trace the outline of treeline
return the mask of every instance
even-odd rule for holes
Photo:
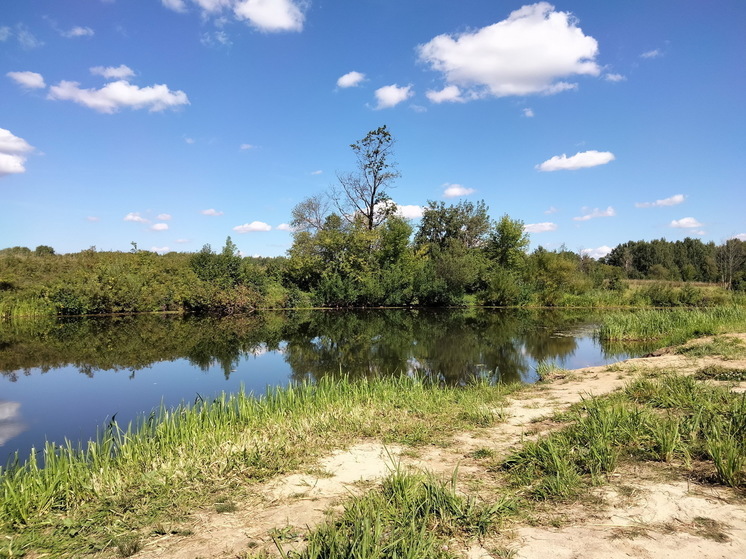
[[[631,241],[617,246],[606,256],[601,259],[603,263],[621,268],[629,279],[642,279],[721,283],[724,287],[740,290],[746,289],[746,243],[736,238],[729,239],[720,246],[712,242],[704,243],[698,239],[686,238],[682,241],[667,241],[663,239],[648,241]]]
[[[584,307],[709,305],[729,302],[746,288],[746,244],[734,238],[720,247],[696,240],[625,243],[600,260],[564,249],[527,251],[529,240],[521,222],[506,215],[492,222],[483,203],[462,202],[448,206],[440,202],[430,202],[418,227],[393,214],[371,229],[361,220],[348,222],[332,211],[319,226],[296,231],[287,257],[264,258],[242,257],[230,237],[219,252],[206,245],[199,252],[158,254],[133,248],[130,252],[103,252],[92,248],[76,253],[59,255],[50,247],[0,249],[0,316],[31,315],[70,315],[168,311],[205,314],[233,314],[263,308],[492,305],[497,306],[580,306]],[[631,287],[627,279],[686,280],[676,284],[669,281],[639,282]],[[722,286],[703,286],[692,282],[717,282]]]

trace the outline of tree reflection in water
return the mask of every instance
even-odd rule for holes
[[[282,352],[294,380],[316,380],[324,376],[343,374],[358,378],[395,374],[417,374],[438,382],[460,384],[479,376],[507,382],[530,379],[532,363],[543,360],[559,361],[573,354],[578,346],[576,336],[558,334],[593,320],[588,314],[575,312],[478,309],[450,310],[399,309],[387,310],[272,312],[225,318],[204,318],[161,315],[86,318],[0,324],[0,373],[12,381],[36,368],[46,371],[74,364],[81,373],[91,376],[101,370],[129,370],[133,374],[157,362],[184,359],[204,372],[218,365],[227,379],[245,357],[270,351]]]

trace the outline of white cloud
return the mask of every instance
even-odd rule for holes
[[[189,243],[190,241],[189,239],[179,238],[181,239],[176,239],[175,243],[184,244]]]
[[[746,233],[740,233],[742,234],[735,235],[731,238],[736,239],[746,242]]]
[[[19,174],[25,172],[26,153],[31,152],[34,148],[23,139],[15,135],[6,129],[0,128],[0,177],[10,174]]]
[[[8,40],[12,35],[12,31],[10,27],[6,26],[2,26],[1,28],[0,26],[0,42],[4,42]]]
[[[77,26],[65,32],[61,32],[62,37],[70,38],[92,36],[94,35],[94,30],[88,27]]]
[[[90,216],[86,217],[86,220],[90,222],[99,222],[100,220],[100,218],[96,216]]]
[[[365,81],[365,74],[355,71],[351,71],[338,78],[337,82],[337,86],[341,88],[347,88],[356,86]]]
[[[582,249],[580,252],[585,255],[589,256],[595,259],[603,257],[609,254],[613,249],[610,247],[605,245],[600,246],[594,249]]]
[[[157,219],[163,221],[168,221],[172,219],[172,217],[170,214],[166,213],[160,213],[162,214],[158,214]]]
[[[149,221],[140,215],[139,212],[130,212],[122,219],[125,221],[135,222],[142,223],[148,223]]]
[[[543,213],[548,214],[553,214],[558,212],[559,211],[556,207],[552,206],[551,206]]]
[[[594,60],[599,50],[597,42],[593,37],[584,35],[571,13],[556,11],[547,1],[525,6],[511,13],[507,19],[480,29],[455,35],[443,34],[418,47],[419,58],[433,69],[442,73],[446,83],[468,89],[467,97],[471,99],[491,95],[497,97],[534,94],[552,94],[578,87],[574,84],[559,80],[574,75],[599,75],[601,70]]]
[[[418,219],[422,217],[424,212],[424,208],[418,205],[397,205],[397,214],[401,217],[405,219]]]
[[[0,40],[3,42],[14,37],[23,50],[31,50],[43,46],[44,42],[36,38],[28,29],[25,25],[19,23],[16,25],[14,30],[7,26],[0,27]]]
[[[586,221],[594,218],[605,217],[612,217],[616,215],[616,211],[610,205],[606,210],[602,210],[595,208],[589,212],[584,208],[587,213],[583,215],[578,217],[574,217],[573,220],[578,221]]]
[[[257,147],[251,144],[245,143],[243,145],[242,143],[239,147],[240,150],[251,150],[256,148]]]
[[[535,167],[540,171],[548,172],[560,170],[575,170],[585,168],[593,167],[609,163],[615,159],[614,153],[608,152],[601,152],[594,150],[590,150],[585,152],[580,152],[568,158],[565,154],[559,156],[555,156]]]
[[[301,31],[303,27],[305,16],[298,4],[290,0],[241,0],[234,7],[234,13],[240,19],[246,20],[252,25],[260,30],[270,32],[293,31]]]
[[[221,216],[225,213],[223,211],[219,211],[211,208],[212,209],[209,209],[201,210],[201,214],[209,216]]]
[[[95,75],[99,75],[109,79],[126,79],[135,76],[135,73],[132,69],[125,65],[121,65],[117,67],[108,67],[98,66],[90,68],[90,72]]]
[[[533,118],[535,115],[534,111],[530,108],[524,108],[523,111],[523,115],[528,118]]]
[[[168,224],[164,223],[154,223],[150,228],[151,230],[156,231],[164,231],[169,229],[169,228]]]
[[[626,77],[620,74],[616,73],[608,73],[604,75],[604,79],[607,81],[613,82],[617,82],[626,81]]]
[[[28,71],[23,71],[21,72],[8,72],[6,75],[20,85],[26,88],[33,89],[44,88],[46,85],[43,76],[39,73]]]
[[[467,196],[477,191],[471,188],[467,188],[459,184],[454,184],[446,183],[443,185],[445,188],[443,195],[446,198],[451,198],[456,197]]]
[[[429,90],[426,92],[426,96],[432,103],[453,102],[464,102],[465,100],[461,95],[461,91],[459,87],[455,85],[448,85],[439,91]]]
[[[253,221],[253,222],[233,227],[233,230],[239,233],[258,232],[264,232],[272,230],[272,227],[268,224],[263,222],[257,221]]]
[[[660,57],[664,53],[659,49],[655,49],[653,50],[647,51],[641,54],[640,56],[647,59]]]
[[[170,248],[168,246],[160,247],[153,246],[152,248],[151,246],[151,251],[154,252],[161,254],[165,253],[170,251]]]
[[[317,171],[312,171],[310,174],[315,176],[323,174],[323,171],[321,170],[315,170]]]
[[[635,203],[635,207],[641,208],[654,207],[660,207],[677,205],[683,203],[685,200],[686,196],[682,194],[678,194],[668,198],[657,200],[654,202],[649,202]]]
[[[538,233],[554,231],[558,228],[557,224],[550,222],[541,222],[543,223],[527,224],[524,227],[524,231],[531,233]]]
[[[283,231],[287,231],[291,232],[295,230],[294,229],[290,224],[284,223],[282,223],[275,228],[278,230]]]
[[[189,144],[190,145],[194,144],[196,141],[195,139],[190,137],[185,137],[187,138],[184,138],[185,143]]]
[[[69,100],[103,113],[114,113],[124,107],[135,109],[147,108],[151,112],[157,112],[167,109],[189,104],[188,96],[182,91],[172,91],[164,84],[149,86],[141,88],[124,80],[110,82],[100,89],[81,89],[78,82],[66,81],[61,81],[58,85],[50,87],[48,98],[55,100]]]
[[[693,229],[700,228],[704,225],[692,217],[686,217],[681,219],[670,221],[672,222],[668,225],[673,228],[682,228]]]
[[[375,96],[377,100],[377,104],[376,109],[391,108],[413,96],[414,93],[411,89],[411,85],[401,87],[396,84],[380,87],[375,92]]]
[[[163,5],[167,8],[177,12],[183,13],[187,11],[185,0],[161,0]]]

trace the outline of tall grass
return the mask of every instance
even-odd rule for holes
[[[259,399],[243,392],[172,409],[162,408],[124,428],[113,422],[100,431],[98,438],[81,448],[68,442],[60,446],[48,442],[43,449],[0,469],[0,534],[12,535],[18,546],[32,546],[36,551],[60,553],[71,545],[69,533],[76,533],[75,551],[98,551],[112,531],[134,531],[160,518],[178,516],[179,512],[200,504],[212,492],[261,480],[297,468],[301,463],[359,436],[370,436],[391,442],[432,442],[457,430],[480,426],[482,418],[459,412],[484,406],[499,408],[507,388],[478,382],[467,389],[442,387],[407,377],[370,380],[324,379],[314,385],[304,384],[269,390]]]
[[[502,463],[512,482],[523,493],[533,499],[567,498],[577,494],[585,485],[601,482],[606,474],[613,472],[620,460],[630,458],[671,462],[677,459],[687,464],[693,459],[712,463],[712,477],[719,482],[734,487],[746,486],[746,394],[736,394],[723,387],[714,387],[684,376],[668,375],[660,379],[641,379],[630,384],[623,394],[584,401],[569,417],[574,422],[566,428],[533,442],[529,442]]]
[[[746,329],[746,308],[734,305],[700,309],[642,310],[635,312],[617,312],[606,314],[597,334],[602,341],[632,341],[655,340],[671,344],[680,343],[695,337],[715,334],[726,331]]]

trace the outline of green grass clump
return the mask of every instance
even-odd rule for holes
[[[586,400],[574,409],[574,421],[568,426],[536,441],[528,443],[501,463],[514,487],[531,499],[540,500],[569,498],[577,494],[586,486],[600,482],[624,459],[689,462],[693,459],[712,463],[714,481],[734,487],[746,486],[746,436],[746,395],[733,393],[725,388],[708,385],[686,376],[667,375],[657,379],[640,379],[630,384],[622,394]]]
[[[332,449],[342,447],[360,437],[372,437],[401,444],[425,444],[496,418],[481,411],[474,418],[463,410],[500,409],[510,388],[481,381],[463,388],[447,387],[407,377],[358,380],[325,378],[317,383],[270,389],[260,398],[240,393],[173,409],[161,408],[124,429],[113,422],[94,440],[81,449],[69,443],[59,446],[49,442],[41,453],[35,451],[24,461],[19,460],[0,470],[0,541],[10,540],[10,555],[23,549],[54,555],[95,553],[112,548],[115,535],[139,531],[181,516],[199,506],[214,505],[222,510],[227,507],[215,502],[215,495],[228,494],[237,500],[243,491],[250,491],[251,484],[297,468]]]
[[[746,381],[746,369],[725,367],[720,365],[710,365],[700,369],[695,373],[694,377],[699,380],[707,380],[728,381],[741,382]]]
[[[602,341],[636,341],[655,340],[665,344],[673,344],[682,343],[692,338],[716,334],[727,331],[742,330],[746,325],[746,309],[740,306],[733,305],[701,309],[642,310],[635,312],[617,312],[606,314],[597,334]]]
[[[710,342],[683,346],[677,349],[676,353],[693,357],[717,356],[727,360],[746,358],[746,344],[740,339],[735,337],[722,335],[714,337]]]
[[[514,512],[515,502],[507,497],[489,505],[459,494],[456,489],[456,471],[450,481],[441,481],[430,475],[409,473],[397,468],[384,480],[381,487],[362,496],[352,498],[346,503],[342,515],[314,529],[307,537],[307,548],[301,553],[285,552],[280,541],[274,540],[283,558],[298,557],[305,559],[343,559],[354,557],[359,559],[408,558],[426,558],[441,559],[458,557],[448,547],[448,542],[455,537],[463,538],[483,535],[505,515]]]

